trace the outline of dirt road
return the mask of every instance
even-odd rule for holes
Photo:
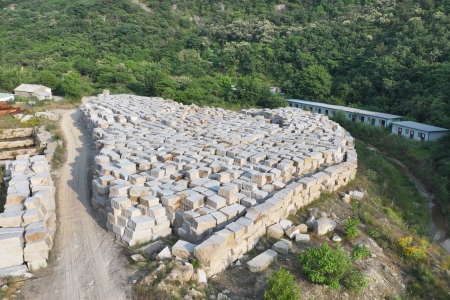
[[[128,284],[130,275],[126,265],[125,258],[120,253],[120,248],[97,222],[90,204],[88,174],[91,162],[91,148],[90,135],[79,122],[80,112],[73,109],[64,114],[61,125],[66,141],[67,155],[67,161],[62,169],[59,177],[57,206],[59,227],[54,248],[53,258],[48,267],[35,273],[35,278],[22,287],[22,299],[28,299],[115,299],[131,299],[130,288]]]

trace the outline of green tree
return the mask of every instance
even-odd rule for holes
[[[85,58],[80,58],[76,60],[73,65],[76,70],[82,75],[92,75],[96,69],[96,66],[94,62]]]
[[[48,87],[52,89],[56,89],[60,83],[60,81],[51,71],[47,70],[43,70],[38,73],[36,77],[37,77],[37,82]]]
[[[161,96],[165,90],[165,95],[172,96],[177,88],[178,84],[170,78],[168,74],[161,70],[153,70],[148,72],[145,76],[144,81],[144,88],[146,95],[151,96]]]
[[[71,101],[76,102],[80,102],[84,92],[84,83],[82,79],[80,74],[74,71],[71,71],[63,76],[63,79],[61,83],[61,91],[64,93],[65,97]]]
[[[330,93],[332,84],[332,77],[324,66],[320,65],[314,64],[302,70],[295,75],[295,86],[293,91],[293,95],[300,97],[317,101],[321,100],[325,100]]]

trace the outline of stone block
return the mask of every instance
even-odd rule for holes
[[[318,235],[324,235],[328,233],[329,232],[334,230],[336,226],[336,222],[334,220],[327,218],[320,218],[315,222],[314,227],[314,232]]]
[[[132,229],[136,231],[144,230],[153,228],[155,225],[155,220],[152,218],[148,216],[140,216],[131,218],[130,219],[127,226]]]
[[[248,269],[253,273],[264,271],[271,263],[275,261],[277,257],[277,253],[274,251],[270,249],[269,249],[264,252],[260,254],[248,262],[247,265]]]
[[[204,216],[200,216],[193,219],[193,226],[196,230],[203,231],[208,229],[215,228],[216,224],[216,219],[211,215],[202,215]]]
[[[23,221],[23,216],[25,212],[26,211],[13,211],[9,212],[5,212],[0,214],[0,226],[3,227],[20,227]]]
[[[309,242],[310,240],[310,236],[309,234],[305,234],[299,233],[294,236],[296,242]]]
[[[224,255],[224,251],[226,248],[226,244],[227,240],[223,237],[218,235],[213,235],[199,245],[195,247],[194,254],[204,265],[208,264],[214,256],[219,256]]]
[[[131,201],[129,198],[125,197],[117,197],[111,199],[111,207],[113,207],[115,209],[120,210],[125,209],[132,206]]]
[[[166,213],[166,209],[162,206],[154,206],[149,208],[148,209],[148,216],[149,216],[154,219],[160,218],[161,217],[165,217]]]
[[[287,230],[292,226],[292,222],[288,220],[284,219],[281,219],[279,222],[279,223],[283,229],[283,230]]]
[[[122,210],[122,215],[128,218],[137,217],[142,215],[142,213],[140,209],[136,207],[129,207],[127,208]]]
[[[284,255],[288,254],[292,246],[292,242],[285,240],[281,240],[277,242],[272,246],[272,250],[273,250],[280,254],[284,254]]]
[[[267,234],[272,237],[276,239],[278,239],[282,238],[284,234],[284,230],[283,229],[279,223],[275,223],[267,228]]]
[[[206,204],[210,207],[211,207],[217,210],[222,208],[226,206],[227,204],[227,200],[224,198],[218,195],[214,195],[207,198],[207,202]]]
[[[188,259],[188,258],[193,256],[196,245],[185,241],[179,240],[173,245],[172,250],[172,254],[175,256],[182,258]]]
[[[291,239],[293,239],[295,235],[300,233],[299,230],[300,229],[296,227],[298,226],[293,226],[291,227],[286,230],[285,229],[285,234]]]
[[[145,196],[140,198],[140,203],[145,206],[147,207],[151,207],[156,206],[160,203],[160,199],[154,196]]]

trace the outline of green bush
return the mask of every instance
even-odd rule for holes
[[[345,229],[346,234],[348,238],[352,239],[357,237],[358,235],[358,229],[357,227],[359,223],[359,219],[356,217],[354,218],[346,219],[344,223]]]
[[[344,276],[350,270],[351,262],[342,248],[337,244],[335,249],[330,248],[328,244],[325,243],[317,248],[308,248],[308,250],[299,254],[298,260],[302,267],[302,271],[313,282],[325,284],[335,289],[341,289],[340,281]]]
[[[268,281],[268,289],[264,293],[264,300],[295,300],[300,299],[300,290],[294,281],[294,277],[290,273],[289,271],[281,268],[277,271],[272,273]]]
[[[355,269],[351,269],[347,277],[344,281],[344,285],[349,289],[354,290],[356,294],[360,294],[363,289],[367,286],[368,282],[366,276],[359,271]]]
[[[197,258],[193,258],[191,259],[191,263],[193,266],[194,270],[202,268],[202,265],[201,261]]]
[[[357,245],[353,247],[351,254],[351,258],[354,260],[359,260],[364,259],[371,256],[372,254],[370,250],[367,246],[363,245]]]
[[[60,140],[60,135],[58,134],[53,134],[52,137],[53,140],[56,141]]]
[[[46,124],[45,130],[47,131],[51,131],[56,129],[56,126],[53,124],[48,124],[47,126]]]

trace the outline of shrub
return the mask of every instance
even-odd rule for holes
[[[351,253],[351,257],[353,260],[357,260],[364,259],[371,256],[372,254],[370,250],[367,246],[363,245],[358,245],[354,246]]]
[[[46,124],[45,130],[47,131],[51,131],[56,129],[56,126],[53,124],[48,124],[47,126]]]
[[[60,140],[60,135],[58,134],[53,134],[52,137],[53,140],[56,141]]]
[[[371,230],[369,233],[370,236],[375,239],[380,238],[381,235],[380,234],[377,230]]]
[[[57,145],[54,152],[52,162],[52,167],[55,168],[55,169],[60,167],[64,161],[64,149],[59,145]]]
[[[359,219],[356,217],[354,218],[346,219],[344,223],[345,229],[346,234],[348,238],[352,239],[357,237],[358,235],[358,229],[357,227],[359,223]]]
[[[41,122],[40,121],[39,119],[33,117],[29,119],[29,120],[22,123],[24,127],[32,127],[39,126]]]
[[[197,258],[192,258],[191,261],[191,265],[192,263],[193,267],[195,270],[198,269],[202,268],[202,264],[200,260]]]
[[[339,289],[340,287],[340,281],[349,270],[350,268],[351,262],[342,248],[337,244],[335,249],[330,248],[328,244],[325,243],[317,248],[308,248],[308,250],[299,254],[298,259],[299,262],[302,266],[302,271],[313,282],[326,284],[332,288]]]
[[[290,273],[289,271],[281,268],[277,271],[272,273],[268,281],[268,289],[264,293],[264,300],[296,300],[300,298],[300,290],[294,281],[294,277]]]
[[[400,238],[398,242],[398,243],[401,249],[404,256],[408,258],[421,259],[426,257],[426,247],[428,244],[425,240],[421,240],[420,246],[415,246],[411,245],[413,241],[412,237],[410,236],[406,236],[408,237]]]
[[[345,286],[349,289],[354,290],[356,294],[360,294],[363,289],[367,286],[368,282],[368,281],[365,275],[359,271],[355,269],[351,269],[347,277],[344,281]]]

